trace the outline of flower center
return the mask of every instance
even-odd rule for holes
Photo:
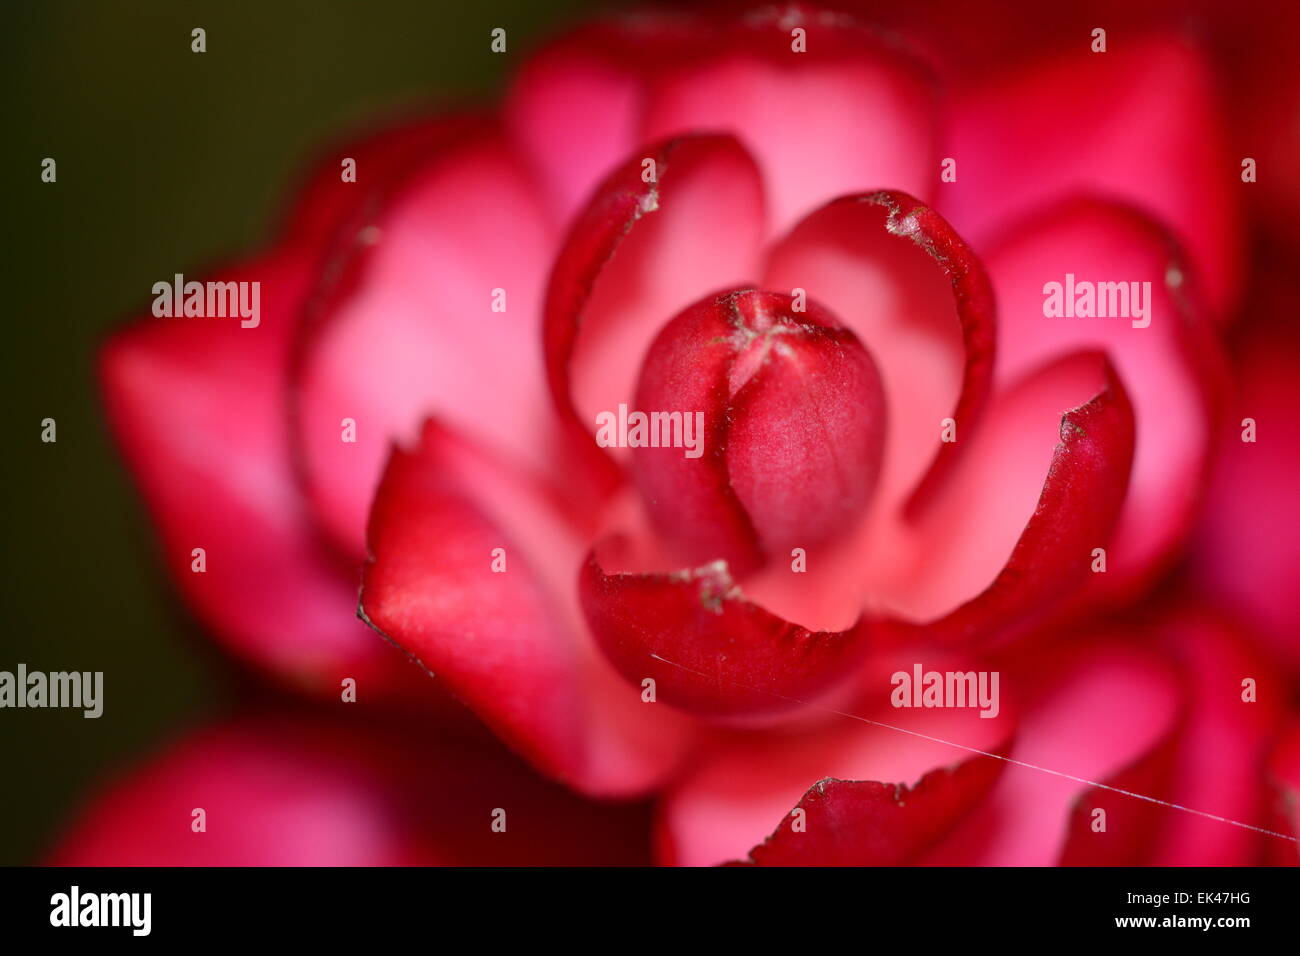
[[[741,574],[796,548],[817,545],[851,528],[867,506],[879,475],[886,421],[883,391],[874,361],[855,336],[822,307],[791,296],[759,290],[739,290],[698,302],[667,323],[649,350],[638,383],[636,409],[647,415],[693,415],[700,426],[701,440],[694,458],[667,450],[663,443],[631,444],[634,475],[658,528],[692,564],[723,558]]]

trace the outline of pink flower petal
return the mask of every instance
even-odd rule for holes
[[[422,702],[432,697],[414,669],[352,619],[357,575],[326,552],[295,485],[284,397],[301,313],[333,232],[354,214],[371,187],[418,158],[444,138],[458,136],[467,121],[456,117],[404,122],[342,148],[319,166],[290,214],[278,250],[203,279],[260,282],[260,324],[254,328],[239,328],[239,319],[147,317],[113,335],[101,352],[99,368],[109,423],[158,526],[169,570],[201,618],[240,656],[296,684],[336,694],[342,677],[357,678],[364,700],[372,689],[417,688]],[[358,183],[343,182],[339,160],[344,154],[357,160]],[[195,547],[206,548],[207,571],[191,571]]]
[[[1185,533],[1203,481],[1220,359],[1218,346],[1197,305],[1194,278],[1166,233],[1147,219],[1125,207],[1090,201],[1068,203],[1027,223],[985,257],[999,301],[999,381],[1003,386],[1043,363],[1078,349],[1103,349],[1129,389],[1140,435],[1135,454],[1131,486],[1103,583],[1113,590],[1135,589],[1150,579]],[[1066,284],[1068,274],[1078,283],[1129,283],[1150,283],[1144,318],[1138,318],[1131,299],[1126,317],[1045,316],[1048,283]]]
[[[1300,476],[1300,341],[1292,326],[1300,304],[1300,293],[1289,287],[1284,294],[1268,294],[1254,301],[1258,323],[1247,334],[1236,360],[1235,387],[1216,437],[1217,451],[1195,552],[1197,581],[1246,615],[1268,644],[1295,667],[1300,667],[1300,591],[1294,586],[1300,561],[1300,498],[1296,491]],[[1246,419],[1253,421],[1254,442],[1242,441],[1250,426]]]
[[[911,785],[939,768],[954,768],[978,757],[962,747],[995,753],[1006,747],[1016,720],[1005,704],[997,717],[984,719],[973,709],[897,709],[890,706],[892,671],[910,671],[919,659],[927,670],[969,670],[973,662],[929,652],[920,656],[915,649],[868,661],[861,671],[870,690],[857,704],[845,703],[821,714],[818,721],[767,733],[738,733],[720,739],[692,771],[667,790],[659,811],[657,844],[660,861],[690,866],[710,865],[744,858],[778,826],[789,829],[792,810],[816,782],[826,778],[888,784]],[[849,818],[834,820],[808,813],[806,833],[786,835],[797,844],[806,837],[823,846],[827,827],[836,827],[850,843],[844,849],[865,854],[885,847],[869,842],[881,826],[902,825],[896,852],[908,844],[915,850],[961,815],[973,812],[979,804],[988,768],[959,770],[960,806],[943,800],[916,818],[904,819],[880,801],[877,786],[858,787],[844,809],[865,814],[857,830]],[[932,786],[942,791],[948,785],[937,780]],[[853,719],[858,714],[878,723]]]
[[[1176,753],[1176,736],[1171,732],[1142,754],[1104,779],[1105,788],[1092,788],[1076,798],[1066,826],[1066,841],[1056,865],[1063,866],[1139,866],[1149,861],[1159,836],[1160,826],[1166,822],[1171,812],[1168,808],[1129,794],[1159,797],[1169,792]],[[1102,820],[1098,813],[1104,813],[1105,830],[1098,830]]]
[[[1258,864],[1261,850],[1284,844],[1280,839],[1249,828],[1269,825],[1260,776],[1285,704],[1285,687],[1274,666],[1251,649],[1242,630],[1212,608],[1189,601],[1147,623],[1134,639],[1163,649],[1177,670],[1181,685],[1178,721],[1164,739],[1105,782],[1112,786],[1164,802],[1158,803],[1102,789],[1081,795],[1069,825],[1069,837],[1060,861],[1064,865],[1235,866]],[[1086,632],[1070,638],[1079,644],[1106,640],[1107,634]],[[1105,808],[1106,831],[1094,829],[1094,809]],[[1247,679],[1255,682],[1255,697],[1247,700],[1244,688]]]
[[[714,716],[751,716],[791,710],[847,680],[855,663],[863,656],[871,630],[864,622],[843,633],[812,632],[788,622],[751,603],[735,585],[724,562],[674,573],[605,573],[595,553],[586,561],[580,586],[583,608],[598,643],[618,672],[639,688],[647,678],[655,681],[657,697],[692,714]]]
[[[646,148],[608,176],[574,223],[556,261],[547,295],[545,326],[546,371],[556,407],[573,434],[594,434],[597,415],[631,402],[641,362],[653,338],[667,321],[707,293],[749,286],[757,272],[758,254],[763,237],[763,201],[760,177],[747,153],[729,136],[689,137]],[[654,181],[647,181],[646,159],[654,162]],[[614,457],[626,462],[627,452],[620,450]]]
[[[734,23],[721,24],[698,45],[699,52],[655,81],[645,110],[644,135],[651,140],[693,132],[718,131],[736,134],[758,160],[771,198],[773,223],[780,232],[835,196],[888,187],[926,196],[937,173],[935,99],[928,74],[907,55],[844,15],[793,6],[745,14]],[[805,32],[806,52],[794,52],[796,28]]]
[[[350,225],[336,263],[317,294],[314,317],[295,372],[295,440],[302,459],[306,491],[323,526],[349,554],[362,554],[366,514],[391,440],[413,440],[425,415],[436,413],[455,426],[474,433],[524,467],[546,470],[554,464],[556,438],[545,396],[538,328],[542,289],[555,235],[538,193],[507,145],[492,131],[477,130],[464,136],[412,173],[373,191],[365,218]],[[355,423],[355,441],[344,441],[346,419]]]
[[[810,214],[771,250],[763,288],[785,292],[798,287],[827,307],[858,336],[880,365],[890,414],[880,506],[891,511],[922,489],[928,493],[961,445],[940,442],[941,420],[952,416],[962,430],[973,429],[988,398],[993,374],[996,316],[989,280],[979,259],[942,218],[905,193],[889,191],[838,199]]]
[[[1241,17],[1228,7],[1215,27],[1221,45],[1228,50],[1229,66],[1226,71],[1231,87],[1225,99],[1233,106],[1230,118],[1234,126],[1234,144],[1241,148],[1243,156],[1231,158],[1234,174],[1239,177],[1243,171],[1241,164],[1247,157],[1256,161],[1257,182],[1241,184],[1254,218],[1287,245],[1300,240],[1300,181],[1291,174],[1271,175],[1275,171],[1292,169],[1295,156],[1300,155],[1300,74],[1293,68],[1294,50],[1292,39],[1300,27],[1300,13],[1293,5],[1281,4],[1269,9],[1270,25],[1266,27],[1257,17]]]
[[[690,739],[684,722],[666,709],[641,702],[640,689],[627,686],[602,659],[587,636],[577,605],[575,584],[584,546],[577,528],[550,492],[521,473],[431,422],[415,451],[394,450],[375,500],[369,531],[370,557],[363,580],[361,611],[375,628],[415,656],[500,735],[544,771],[585,792],[603,795],[637,793],[655,785],[676,763]]]
[[[749,852],[749,860],[759,866],[897,866],[912,863],[941,839],[990,790],[1002,766],[994,757],[976,756],[954,766],[931,770],[913,786],[866,781],[822,780],[806,793],[795,809],[804,813],[807,830],[794,831],[792,822],[784,822],[766,841]]]
[[[925,557],[914,568],[898,562],[896,574],[881,581],[892,606],[921,625],[928,640],[987,641],[1004,637],[1039,620],[1085,585],[1097,556],[1094,549],[1107,548],[1125,500],[1135,443],[1133,412],[1126,391],[1107,360],[1095,353],[1080,353],[1038,371],[996,398],[985,422],[943,493],[915,528],[911,558]],[[1048,453],[1051,438],[1060,442]],[[1043,460],[1050,459],[1043,481]]]
[[[507,128],[537,169],[558,219],[565,221],[587,201],[592,191],[642,140],[638,126],[647,91],[657,71],[698,43],[699,23],[689,16],[649,10],[626,16],[612,16],[581,25],[547,44],[525,62],[512,82],[504,106]]]
[[[1285,706],[1286,688],[1274,662],[1261,656],[1251,647],[1248,632],[1203,604],[1189,603],[1160,624],[1160,635],[1183,672],[1185,707],[1179,734],[1177,756],[1167,798],[1183,806],[1255,826],[1268,824],[1262,789],[1257,783]],[[1159,837],[1145,863],[1167,866],[1235,866],[1257,864],[1260,844],[1273,845],[1278,839],[1191,814],[1162,811]],[[1257,694],[1253,701],[1243,700],[1244,680],[1254,680]]]
[[[100,372],[108,420],[160,532],[165,562],[177,586],[219,639],[238,655],[291,682],[337,693],[342,677],[356,678],[362,686],[410,681],[410,667],[351,618],[357,579],[322,550],[293,482],[282,403],[291,337],[316,259],[306,251],[287,250],[223,270],[212,280],[261,282],[259,326],[241,329],[239,318],[146,318],[114,334],[100,354]],[[204,548],[206,571],[194,572],[195,548]]]
[[[1088,583],[1094,548],[1106,548],[1124,499],[1134,446],[1133,417],[1126,393],[1103,356],[1085,351],[1041,368],[995,398],[979,428],[956,436],[968,446],[913,522],[876,513],[842,542],[809,551],[805,574],[774,565],[745,581],[746,593],[770,611],[811,629],[841,628],[865,607],[874,616],[900,619],[887,627],[901,637],[950,642],[990,642],[1011,637],[1063,609]]]
[[[305,183],[294,194],[287,210],[284,233],[289,240],[321,244],[334,240],[341,226],[355,217],[364,200],[373,195],[377,186],[390,181],[425,163],[459,139],[480,129],[483,120],[473,114],[453,114],[431,116],[416,115],[397,119],[360,137],[350,136],[335,144],[306,169]],[[355,181],[343,180],[344,159],[355,161]]]
[[[1077,651],[1039,659],[1017,658],[1015,672],[1003,671],[1002,695],[1023,702],[1023,717],[1010,758],[1032,766],[1006,765],[988,801],[966,817],[955,832],[924,861],[933,865],[1054,865],[1074,831],[1066,826],[1087,827],[1087,835],[1108,845],[1138,838],[1134,833],[1109,827],[1106,832],[1092,833],[1092,807],[1105,807],[1111,796],[1079,780],[1103,782],[1124,779],[1133,766],[1167,741],[1176,726],[1180,702],[1175,674],[1156,657],[1131,648],[1094,641]]]
[[[1186,245],[1215,314],[1224,314],[1237,288],[1240,266],[1238,225],[1241,182],[1236,158],[1228,157],[1216,91],[1202,54],[1181,38],[1113,36],[1107,53],[1093,53],[1081,44],[1076,52],[1014,67],[989,82],[958,90],[948,131],[947,154],[957,160],[957,181],[940,185],[939,208],[978,247],[1032,210],[1084,192],[1126,200],[1170,225]],[[1141,148],[1134,149],[1134,129],[1141,129]]]

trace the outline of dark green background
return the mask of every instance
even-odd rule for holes
[[[394,106],[492,96],[532,40],[595,4],[588,0],[437,2],[191,2],[133,0],[119,3],[6,3],[0,40],[4,119],[5,334],[0,356],[4,392],[3,605],[0,669],[105,671],[105,708],[98,721],[69,710],[0,710],[0,864],[36,861],[89,788],[107,772],[189,723],[229,707],[237,691],[230,671],[170,592],[139,502],[106,436],[93,379],[93,354],[104,331],[148,305],[152,283],[175,272],[196,272],[263,239],[314,147]],[[506,27],[511,47],[505,57],[488,52],[489,30]],[[46,156],[57,159],[57,184],[40,183],[40,162]],[[40,420],[57,419],[58,443],[40,442]],[[207,53],[190,52],[190,30],[207,29]]]

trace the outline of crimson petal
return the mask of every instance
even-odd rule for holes
[[[348,137],[325,151],[307,171],[306,182],[294,195],[285,216],[284,231],[292,239],[323,243],[335,240],[339,228],[358,212],[364,201],[374,195],[375,185],[392,181],[473,131],[483,121],[471,113],[430,116],[419,115],[398,119],[359,138]],[[355,179],[343,180],[343,162],[348,159],[355,161]]]
[[[1282,676],[1274,661],[1261,655],[1252,647],[1250,631],[1212,607],[1188,598],[1157,625],[1157,633],[1182,671],[1184,694],[1183,714],[1178,733],[1176,761],[1166,796],[1170,801],[1224,818],[1252,824],[1267,822],[1261,787],[1254,786],[1283,716]],[[1169,866],[1199,865],[1204,866],[1250,865],[1256,862],[1260,840],[1275,842],[1252,831],[1193,814],[1165,812],[1160,822],[1159,838],[1145,862],[1150,865]],[[1257,682],[1256,700],[1243,699],[1243,680],[1249,677]]]
[[[359,612],[375,628],[415,656],[501,736],[545,772],[593,795],[623,795],[649,789],[671,770],[690,741],[689,729],[678,714],[641,702],[639,689],[627,687],[605,662],[586,634],[574,589],[584,538],[553,490],[435,422],[429,422],[416,449],[394,449],[374,501]]]
[[[1261,844],[1275,845],[1279,838],[1257,833],[1248,827],[1267,823],[1262,788],[1256,785],[1277,731],[1283,708],[1280,679],[1274,665],[1251,649],[1246,631],[1212,607],[1186,599],[1149,622],[1134,637],[1144,643],[1166,648],[1181,677],[1181,705],[1173,727],[1148,750],[1103,782],[1129,793],[1100,789],[1080,796],[1067,828],[1068,838],[1059,861],[1062,865],[1230,866],[1256,864]],[[1071,637],[1072,642],[1089,643],[1105,640],[1104,632],[1091,631]],[[1243,698],[1243,679],[1256,681],[1257,699]],[[1093,810],[1105,809],[1105,831],[1097,832]],[[1161,800],[1163,804],[1132,797],[1134,793]],[[1170,804],[1196,811],[1171,810]]]
[[[1055,450],[1036,506],[1003,567],[991,584],[976,596],[941,618],[920,626],[928,639],[950,642],[996,640],[1035,623],[1082,585],[1096,560],[1095,549],[1107,546],[1125,500],[1135,443],[1134,415],[1124,386],[1104,356],[1084,353],[1058,364],[1061,368],[1082,363],[1100,367],[1104,386],[1092,399],[1066,413],[1060,421],[1060,443]],[[965,507],[972,507],[975,499],[965,499]]]
[[[770,253],[763,287],[783,291],[801,287],[851,328],[880,364],[890,414],[881,507],[906,506],[910,515],[916,513],[964,445],[940,442],[941,419],[951,416],[964,434],[975,429],[992,390],[997,329],[992,287],[980,259],[939,214],[905,192],[883,191],[839,198],[811,213],[775,244]],[[942,382],[960,383],[949,390]]]
[[[1003,700],[1011,699],[1021,717],[1008,765],[987,800],[965,819],[951,835],[925,857],[928,865],[1056,865],[1064,847],[1079,831],[1067,829],[1072,819],[1090,839],[1110,845],[1134,837],[1130,831],[1093,832],[1091,813],[1081,819],[1077,809],[1082,794],[1089,810],[1109,806],[1109,791],[1090,786],[1088,781],[1105,782],[1122,778],[1148,755],[1167,743],[1177,727],[1182,705],[1175,670],[1157,655],[1095,635],[1092,639],[1041,648],[1033,653],[1017,652],[1001,662]],[[1141,820],[1141,811],[1124,819]],[[1114,848],[1097,851],[1101,854],[1116,854]],[[1077,844],[1071,858],[1081,859]]]
[[[762,866],[898,866],[917,862],[924,853],[942,839],[958,821],[987,795],[1002,769],[1002,762],[993,757],[975,756],[953,767],[932,770],[913,786],[866,781],[824,780],[813,786],[794,809],[803,811],[802,830],[796,830],[790,821],[784,822],[765,842],[751,850],[749,862]]]
[[[210,280],[261,282],[260,324],[241,329],[238,319],[144,318],[112,334],[99,355],[99,371],[108,421],[157,526],[171,574],[200,617],[237,654],[290,683],[336,694],[342,677],[356,678],[362,688],[415,690],[420,700],[429,700],[429,688],[400,656],[376,641],[345,610],[354,605],[356,575],[321,546],[318,531],[302,503],[295,483],[284,399],[302,312],[335,232],[357,212],[371,186],[424,156],[435,144],[460,135],[465,119],[409,120],[342,147],[321,162],[289,212],[276,249],[204,277]],[[342,181],[339,162],[344,155],[357,160],[357,183]],[[193,572],[191,551],[206,548],[207,571]]]
[[[841,684],[866,650],[871,627],[863,620],[845,632],[810,631],[780,618],[747,600],[733,581],[724,562],[672,573],[605,573],[594,551],[585,562],[579,584],[583,608],[597,641],[619,673],[639,686],[649,677],[663,700],[695,714],[732,717],[789,711]]]
[[[546,372],[554,404],[567,427],[605,468],[605,490],[615,482],[609,461],[590,440],[597,415],[631,399],[642,357],[662,324],[707,293],[750,285],[757,271],[759,248],[763,238],[762,183],[752,160],[739,144],[727,136],[691,136],[648,147],[609,175],[575,221],[554,265],[546,297],[544,336]],[[643,178],[647,160],[654,162],[654,182]]]
[[[999,388],[1055,358],[1084,349],[1104,350],[1128,387],[1141,438],[1135,450],[1132,480],[1105,578],[1098,581],[1112,593],[1134,594],[1159,571],[1189,527],[1204,482],[1212,425],[1217,416],[1222,362],[1217,336],[1205,318],[1198,279],[1171,232],[1131,207],[1082,197],[1039,212],[984,255],[999,302]],[[1047,282],[1059,285],[1064,306],[1070,275],[1076,276],[1080,291],[1108,281],[1127,293],[1131,283],[1149,283],[1145,317],[1138,318],[1130,300],[1127,316],[1093,317],[1047,316]],[[1107,311],[1123,312],[1126,298],[1106,294]]]
[[[334,256],[314,295],[309,324],[299,343],[291,383],[294,446],[304,490],[323,529],[346,555],[363,555],[366,516],[391,441],[415,439],[425,417],[434,414],[476,435],[523,467],[546,472],[559,458],[552,418],[546,405],[538,332],[541,296],[555,235],[539,191],[506,138],[490,123],[473,123],[418,163],[367,189],[365,207],[342,229]]]
[[[927,670],[963,672],[987,666],[968,655],[907,646],[875,650],[856,671],[853,687],[836,692],[833,699],[768,730],[749,727],[716,731],[712,746],[664,793],[656,824],[656,853],[661,862],[689,866],[712,865],[745,857],[798,802],[814,782],[829,778],[852,781],[915,781],[941,767],[951,767],[973,755],[1003,753],[1014,736],[1017,719],[1014,706],[1002,694],[996,717],[976,708],[899,708],[895,697],[898,671],[911,674],[920,661]]]
[[[1057,864],[1063,866],[1139,866],[1149,860],[1158,841],[1160,828],[1168,818],[1169,810],[1159,804],[1136,798],[1129,794],[1153,796],[1167,792],[1174,770],[1177,742],[1176,733],[1170,732],[1145,753],[1101,782],[1105,786],[1078,795],[1066,826],[1067,839]],[[1105,830],[1099,833],[1095,828],[1098,811],[1104,812]],[[1106,833],[1115,834],[1109,839],[1103,838]]]
[[[355,595],[355,579],[322,549],[294,485],[281,405],[292,331],[316,261],[308,251],[291,250],[231,267],[215,275],[218,280],[261,282],[261,321],[257,328],[240,329],[238,319],[150,318],[115,333],[100,354],[100,373],[109,424],[142,492],[161,537],[167,567],[179,589],[220,641],[242,658],[295,685],[336,692],[342,677],[352,677],[365,686],[401,686],[411,678],[401,657],[374,641],[348,613]],[[194,570],[195,548],[204,549],[205,571]]]
[[[742,289],[698,302],[667,323],[648,351],[637,389],[635,406],[643,416],[650,410],[686,409],[672,414],[695,417],[701,427],[691,450],[667,446],[652,424],[654,447],[637,447],[632,454],[633,473],[657,530],[682,550],[673,567],[724,558],[738,575],[770,558],[832,538],[862,515],[874,490],[885,429],[884,402],[876,365],[854,336],[815,302],[804,303],[801,311],[789,296]]]

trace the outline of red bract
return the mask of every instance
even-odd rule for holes
[[[660,792],[658,855],[679,863],[936,863],[1246,862],[1260,855],[1252,831],[1177,817],[1176,802],[1239,820],[1267,812],[1256,787],[1233,793],[1212,784],[1219,766],[1256,774],[1277,712],[1240,710],[1240,669],[1258,669],[1235,623],[1197,624],[1177,614],[1143,625],[1087,629],[1078,615],[1139,597],[1175,559],[1196,506],[1220,403],[1221,356],[1211,317],[1226,314],[1238,282],[1237,203],[1205,66],[1195,48],[1157,38],[1113,56],[1075,56],[983,78],[940,113],[934,74],[851,18],[798,7],[729,17],[647,14],[592,23],[546,47],[522,67],[500,119],[462,118],[401,128],[358,148],[358,183],[338,183],[327,163],[274,251],[235,270],[269,284],[259,329],[149,320],[120,333],[103,354],[110,418],[157,516],[176,575],[219,637],[267,669],[328,686],[349,675],[387,701],[403,682],[381,640],[350,620],[349,593],[363,562],[360,617],[415,659],[529,763],[588,796]],[[890,698],[891,674],[921,666],[1004,675],[1005,703],[984,718],[968,710],[902,710]],[[1134,315],[1051,314],[1048,285],[1078,280],[1134,288]],[[1181,157],[1172,178],[1128,163],[1133,123],[1146,115],[1145,154]],[[1075,143],[1044,103],[1079,110],[1083,146]],[[211,572],[188,575],[189,548],[208,547]],[[1165,803],[1133,802],[1096,783],[1153,794]],[[1199,738],[1221,740],[1234,756],[1206,759]],[[1094,839],[1094,809],[1115,823]],[[782,823],[797,804],[806,830]]]

